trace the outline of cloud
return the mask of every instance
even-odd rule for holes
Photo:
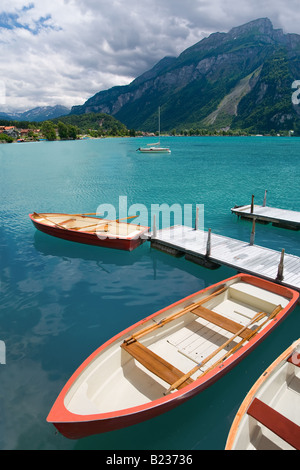
[[[180,0],[154,0],[150,3],[144,0],[37,0],[29,2],[25,0],[2,0],[0,10],[0,44],[2,60],[0,81],[5,84],[6,94],[5,105],[7,109],[24,110],[41,105],[63,104],[69,106],[81,104],[96,92],[117,85],[127,84],[167,55],[177,56],[185,49],[215,31],[227,31],[231,28],[260,17],[269,17],[275,27],[283,28],[285,32],[300,33],[300,24],[297,10],[298,6],[295,0],[286,3],[280,0],[260,2],[256,0],[240,0],[238,5],[232,0]],[[4,110],[3,103],[0,110]]]

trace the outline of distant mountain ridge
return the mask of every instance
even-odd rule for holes
[[[161,105],[161,130],[184,129],[189,128],[245,129],[256,132],[273,130],[300,129],[298,106],[292,103],[292,83],[300,78],[300,36],[296,34],[286,34],[280,29],[274,29],[269,18],[260,18],[244,25],[233,28],[227,33],[214,33],[184,51],[177,57],[167,57],[158,62],[154,67],[137,78],[127,86],[118,86],[98,93],[89,99],[81,106],[73,106],[71,114],[81,114],[93,112],[101,112],[110,114],[130,128],[147,131],[155,131],[157,127],[157,108]]]
[[[64,106],[58,105],[54,106],[37,107],[32,109],[25,112],[19,113],[20,112],[10,114],[6,113],[0,113],[0,119],[20,121],[24,121],[39,122],[54,119],[61,116],[67,115],[70,113],[70,109]]]

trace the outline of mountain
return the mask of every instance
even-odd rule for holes
[[[300,36],[296,34],[286,34],[280,29],[274,29],[269,18],[261,18],[235,28],[226,33],[214,33],[184,51],[177,57],[167,57],[163,59],[151,69],[126,86],[118,86],[98,93],[86,101],[85,105],[72,107],[71,114],[79,114],[94,112],[102,112],[112,115],[130,128],[147,131],[154,131],[157,127],[157,108],[161,105],[161,130],[180,130],[196,128],[217,129],[241,129],[257,132],[300,129],[300,112],[297,105],[292,103],[292,83],[300,77]]]
[[[39,122],[52,119],[69,114],[70,113],[70,109],[66,107],[59,105],[54,106],[37,107],[28,111],[20,113],[14,113],[10,114],[4,113],[0,113],[0,119],[12,120],[19,121],[26,121]]]

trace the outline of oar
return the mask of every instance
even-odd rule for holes
[[[100,224],[100,222],[96,224],[87,225],[89,226],[84,227],[72,228],[75,230],[81,230],[85,231],[85,229],[93,226],[98,227]],[[122,219],[117,219],[110,222],[114,222],[119,223],[120,220],[127,220],[132,218],[136,218],[138,216],[136,215],[134,216]],[[111,225],[111,223],[110,223],[106,226]],[[101,226],[104,225],[102,222]],[[75,213],[74,215],[76,215]],[[77,215],[79,215],[78,213]],[[86,215],[88,215],[87,213]],[[89,215],[91,215],[90,213]]]
[[[220,359],[214,364],[211,366],[197,378],[201,377],[218,365],[222,362],[224,362],[228,357],[239,349],[245,342],[246,341],[250,341],[251,338],[257,334],[266,323],[276,317],[277,314],[282,311],[282,306],[278,305],[269,316],[266,321],[265,321],[259,326],[251,333],[245,338],[241,341],[229,351]]]
[[[65,229],[67,228],[49,219],[43,215],[42,215],[38,213],[34,212],[33,215],[35,215],[41,218],[42,218],[58,227],[64,229]]]
[[[234,347],[229,351],[221,358],[198,377],[197,378],[197,379],[208,373],[211,370],[221,363],[225,361],[228,357],[239,349],[245,342],[250,340],[253,336],[255,336],[262,327],[272,319],[283,309],[281,305],[278,305],[268,317],[266,321],[261,324],[263,325],[258,326],[255,330],[242,340]]]
[[[201,367],[206,363],[216,354],[223,348],[227,345],[245,329],[249,327],[254,321],[258,321],[268,314],[263,312],[259,312],[249,323],[248,325],[241,330],[228,341],[220,348],[199,364],[173,384],[165,393],[166,395],[179,386],[198,370]],[[229,351],[220,359],[206,370],[205,372],[200,375],[197,379],[201,377],[221,363],[240,348],[245,342],[250,340],[261,328],[278,314],[282,310],[282,306],[280,305],[274,309],[268,317],[267,320],[260,325],[254,330],[248,336],[243,339],[234,347]]]
[[[94,227],[98,227],[106,225],[112,225],[110,224],[106,224],[100,221],[96,224],[92,224],[87,226],[79,227],[73,227],[72,230],[77,230],[77,231],[81,230],[85,231],[87,228]]]
[[[239,336],[256,321],[260,320],[267,315],[265,312],[258,312],[246,326],[242,327],[239,331],[216,350],[212,353],[186,374],[184,375],[173,384],[171,386],[164,394],[165,395],[169,394],[172,391],[177,388],[195,373],[200,368],[208,362],[217,354],[229,344],[237,337]]]
[[[135,215],[133,216],[125,218],[117,219],[114,221],[118,223],[123,220],[127,220],[132,219],[138,217],[138,215]]]
[[[228,287],[221,285],[218,289],[208,296],[202,299],[198,302],[192,304],[177,312],[170,316],[163,319],[158,323],[148,326],[134,334],[128,338],[123,341],[127,343],[135,341],[139,338],[149,333],[153,330],[161,327],[170,322],[191,311],[195,308],[207,302],[216,296],[226,291]]]
[[[78,214],[69,214],[72,216],[87,216],[94,215],[103,216],[103,214],[93,213],[82,213]]]

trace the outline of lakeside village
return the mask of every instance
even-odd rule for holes
[[[109,137],[148,137],[157,136],[158,134],[154,133],[131,130],[124,129],[125,125],[122,130],[113,128],[99,131],[94,129],[82,130],[73,125],[69,125],[59,122],[55,125],[49,121],[44,121],[39,128],[33,127],[23,128],[16,125],[0,125],[0,143],[35,142],[43,141],[68,140],[78,140]],[[163,134],[167,136],[240,136],[259,135],[248,133],[243,130],[231,130],[227,128],[218,130],[196,129],[184,130],[178,131],[174,130]],[[265,134],[258,134],[261,136],[294,136],[294,130],[277,132],[273,131]]]

